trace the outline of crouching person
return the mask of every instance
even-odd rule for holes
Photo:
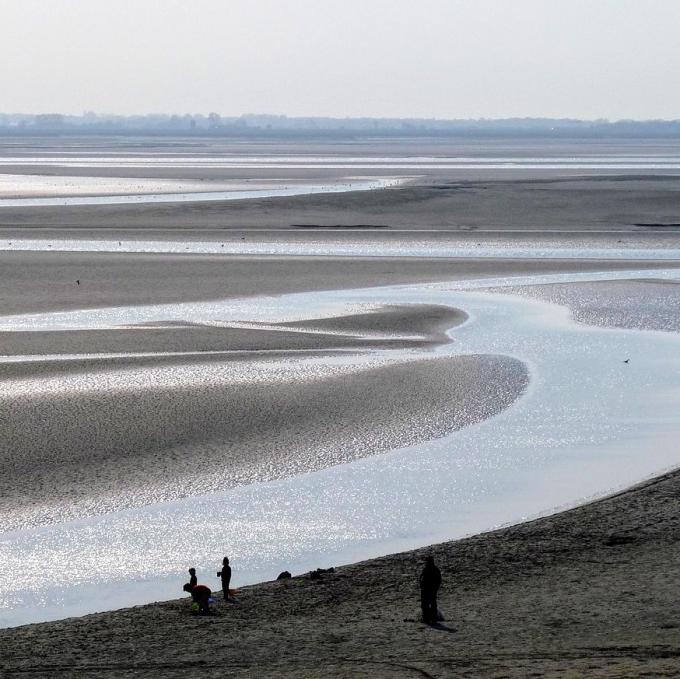
[[[187,583],[183,586],[183,590],[191,594],[194,604],[198,604],[198,610],[199,614],[204,615],[210,614],[210,606],[209,606],[212,593],[208,587],[204,585],[192,585],[191,583]]]

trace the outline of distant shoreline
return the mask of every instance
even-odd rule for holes
[[[303,139],[391,138],[396,139],[431,137],[466,138],[551,138],[555,139],[642,138],[680,138],[680,120],[590,120],[534,117],[495,119],[372,118],[292,117],[262,114],[227,117],[200,114],[90,115],[0,113],[0,136],[16,137],[27,136],[62,136],[66,135],[99,136],[107,135],[228,138],[243,139]]]

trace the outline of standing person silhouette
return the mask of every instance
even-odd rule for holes
[[[229,588],[231,577],[231,568],[229,564],[229,559],[225,556],[223,559],[223,566],[221,571],[217,572],[217,577],[221,578],[224,600],[227,601],[229,600]]]
[[[437,593],[442,581],[440,570],[436,567],[433,556],[428,556],[425,561],[425,565],[420,575],[419,581],[421,596],[421,602],[423,622],[430,624],[436,623],[438,615],[437,600]]]
[[[190,580],[189,584],[193,587],[197,585],[198,584],[197,579],[196,572],[195,568],[189,568],[188,571],[190,575]]]

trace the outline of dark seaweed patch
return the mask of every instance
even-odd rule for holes
[[[351,224],[347,225],[339,224],[291,224],[291,227],[298,228],[317,228],[340,229],[382,229],[391,228],[387,225],[363,224]]]

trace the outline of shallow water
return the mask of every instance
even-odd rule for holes
[[[593,248],[587,245],[562,245],[534,243],[530,245],[496,244],[461,245],[427,238],[400,240],[380,241],[363,238],[354,240],[346,237],[334,240],[330,233],[318,238],[306,233],[301,239],[263,239],[259,234],[246,241],[205,241],[147,240],[27,239],[0,240],[0,251],[100,252],[139,253],[223,254],[269,256],[392,257],[459,258],[583,259],[680,260],[680,249],[670,244],[664,248],[636,247],[634,240],[630,245],[613,243],[609,246]]]
[[[359,155],[262,154],[258,155],[199,155],[164,153],[155,150],[147,153],[102,155],[99,151],[89,154],[60,152],[53,155],[32,156],[26,155],[0,157],[0,166],[41,166],[79,168],[149,168],[189,168],[194,169],[217,168],[246,169],[272,168],[281,169],[387,169],[399,170],[438,169],[477,169],[481,168],[500,169],[620,169],[680,169],[680,156],[676,153],[622,153],[565,154],[545,156],[537,155],[503,155],[483,157],[468,155]]]
[[[476,291],[475,287],[563,281],[637,278],[641,272],[611,274],[570,274],[301,294],[227,302],[38,314],[2,318],[2,327],[45,328],[97,327],[178,318],[207,322],[250,320],[276,321],[336,315],[380,304],[422,303],[450,305],[468,312],[470,320],[450,332],[455,342],[432,350],[439,354],[504,353],[528,364],[531,380],[529,389],[515,404],[497,416],[435,441],[275,482],[249,485],[226,491],[0,536],[0,563],[16,576],[0,593],[0,625],[55,618],[178,596],[187,566],[196,565],[201,580],[218,587],[214,574],[224,552],[231,556],[236,586],[274,577],[282,569],[299,572],[429,544],[514,522],[626,486],[679,463],[676,441],[680,433],[680,334],[590,327],[574,323],[565,308],[539,301]],[[646,277],[674,278],[680,274],[672,271],[645,272]],[[49,562],[49,582],[43,576]]]
[[[35,192],[56,193],[57,195],[30,197],[0,197],[0,209],[4,207],[26,207],[80,205],[102,205],[140,203],[167,203],[224,201],[330,193],[373,190],[398,185],[405,180],[392,178],[373,178],[347,177],[341,181],[330,183],[301,183],[281,186],[281,181],[266,188],[250,189],[246,183],[237,188],[226,190],[199,191],[195,189],[191,191],[172,190],[173,185],[179,188],[188,182],[175,182],[167,181],[163,191],[158,193],[158,181],[120,179],[117,184],[113,178],[105,181],[107,195],[67,195],[73,191],[66,185],[52,186],[54,177],[34,177],[34,183],[30,185],[30,191]],[[104,190],[97,184],[97,178],[78,178],[77,185],[79,192],[88,191],[95,193]],[[27,191],[25,176],[18,176],[23,180],[3,187],[5,193]],[[137,192],[140,186],[147,182],[147,191]],[[88,188],[88,182],[93,184]]]

